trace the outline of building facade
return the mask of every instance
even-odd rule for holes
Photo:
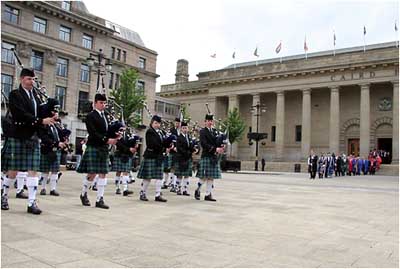
[[[303,55],[284,57],[281,64],[279,58],[242,63],[229,66],[220,70],[199,73],[197,81],[188,81],[188,61],[178,60],[175,84],[161,85],[160,97],[172,99],[186,105],[194,121],[203,122],[206,111],[206,101],[218,120],[226,117],[228,111],[236,107],[249,128],[254,132],[258,127],[259,132],[268,133],[268,138],[259,143],[259,155],[268,161],[295,162],[306,159],[312,149],[317,154],[330,152],[360,155],[365,158],[371,149],[380,149],[388,151],[392,154],[392,163],[398,163],[399,145],[398,127],[399,117],[399,86],[398,77],[399,51],[395,42],[367,46],[365,52],[362,46],[337,50],[334,56],[333,51],[327,51],[308,54],[307,60]],[[256,144],[250,146],[245,134],[240,142],[232,145],[233,156],[243,160],[255,160]],[[251,108],[258,104],[266,109],[257,114]]]
[[[67,128],[72,130],[71,141],[75,146],[78,153],[80,142],[87,134],[85,124],[80,117],[83,106],[88,100],[92,101],[97,89],[97,76],[95,68],[88,66],[86,59],[100,50],[111,60],[112,70],[105,75],[105,82],[106,92],[118,88],[122,71],[126,68],[132,68],[138,71],[139,77],[137,88],[145,94],[149,107],[153,107],[155,98],[156,70],[157,53],[146,47],[138,34],[131,30],[89,13],[82,1],[2,1],[1,5],[2,13],[2,57],[1,68],[2,90],[7,96],[12,88],[18,87],[18,71],[15,66],[11,48],[15,48],[24,66],[34,68],[39,81],[47,88],[47,94],[51,97],[56,97],[60,102],[63,111],[68,113],[62,119]],[[144,124],[148,124],[148,119],[144,117]]]

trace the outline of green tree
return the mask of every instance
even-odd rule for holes
[[[240,114],[237,107],[233,109],[228,112],[228,116],[224,121],[223,119],[223,124],[221,124],[221,130],[224,131],[228,128],[228,136],[230,144],[240,141],[242,138],[244,134],[246,127],[244,120],[240,117]],[[232,154],[232,147],[230,151],[230,157]]]
[[[144,94],[143,89],[138,88],[138,80],[139,76],[137,72],[133,69],[125,69],[122,73],[120,79],[120,87],[117,89],[111,91],[110,94],[114,99],[117,104],[123,108],[123,117],[127,125],[131,127],[137,127],[141,124],[142,120],[142,111],[144,107],[144,101],[146,100],[146,96]],[[118,112],[119,110],[117,107],[116,109]]]
[[[183,117],[184,120],[186,121],[190,121],[191,119],[191,117],[189,113],[187,108],[187,104],[181,104],[180,109],[182,113]]]

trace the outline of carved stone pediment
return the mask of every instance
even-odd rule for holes
[[[45,55],[45,57],[46,63],[54,65],[55,63],[56,65],[57,59],[56,52],[53,50],[46,50]]]
[[[24,42],[18,42],[17,45],[17,52],[19,57],[28,58],[32,57],[31,56],[31,48],[29,44]]]
[[[378,107],[379,111],[390,111],[392,108],[392,99],[389,97],[385,97],[381,99],[380,99]]]

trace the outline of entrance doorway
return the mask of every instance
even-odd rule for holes
[[[352,138],[354,139],[348,139],[348,153],[346,154],[351,155],[358,156],[359,154],[360,147],[359,143],[359,139],[357,138],[358,139]]]
[[[378,151],[382,151],[381,155],[382,161],[383,164],[387,164],[391,163],[392,145],[392,138],[378,138],[377,142],[378,146]]]

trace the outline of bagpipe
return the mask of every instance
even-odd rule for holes
[[[219,119],[213,121],[217,123],[216,127],[214,124],[215,128],[217,131],[216,141],[217,147],[222,147],[229,144],[229,126],[225,125],[222,121],[223,120]],[[208,114],[212,115],[211,111],[210,111],[208,103],[205,103],[206,106]]]

